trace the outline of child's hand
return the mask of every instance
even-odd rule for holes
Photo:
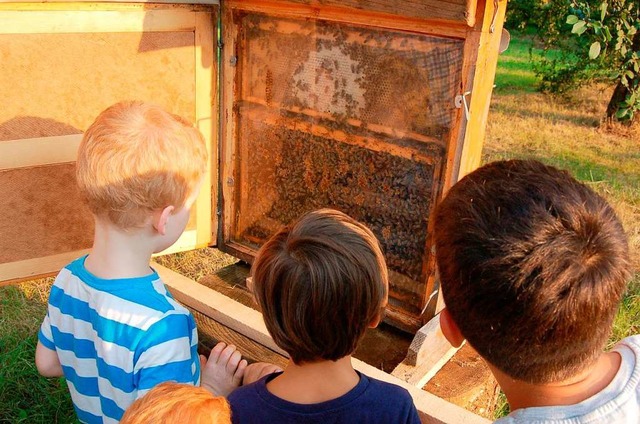
[[[245,370],[242,384],[244,385],[252,383],[269,374],[282,371],[282,369],[276,365],[264,362],[259,362],[248,365]]]
[[[227,346],[224,342],[219,342],[212,350],[207,361],[202,367],[201,386],[217,396],[226,396],[239,386],[242,381],[245,369],[247,366],[247,361],[241,358],[240,352],[232,345]],[[201,355],[201,364],[205,360]]]

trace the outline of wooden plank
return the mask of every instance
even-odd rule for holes
[[[195,27],[195,14],[189,10],[181,9],[173,10],[121,11],[17,11],[13,10],[5,11],[0,11],[0,20],[3,24],[0,29],[0,33],[5,34],[69,33],[125,32],[136,32],[151,31],[155,32],[170,31],[192,31]]]
[[[208,316],[218,322],[246,336],[280,354],[287,356],[287,354],[275,344],[269,335],[260,313],[236,301],[156,263],[153,266],[176,299],[186,305]]]
[[[169,4],[195,4],[216,5],[220,5],[220,0],[99,0],[100,3],[129,3],[133,2],[138,3]],[[39,5],[45,3],[97,3],[97,0],[75,0],[71,1],[67,0],[43,0],[39,1],[29,0],[7,0],[7,3],[30,3]]]
[[[438,162],[441,158],[423,153],[424,144],[431,144],[444,148],[443,143],[437,139],[423,136],[416,139],[409,138],[413,133],[397,132],[396,136],[405,138],[399,138],[405,145],[386,139],[387,132],[391,132],[390,138],[395,138],[391,129],[382,134],[378,134],[368,129],[380,129],[381,126],[370,125],[365,130],[363,125],[351,127],[343,127],[339,129],[334,129],[317,119],[319,114],[303,115],[283,119],[280,111],[261,106],[244,103],[238,108],[243,118],[267,124],[279,128],[285,128],[310,134],[314,136],[333,140],[363,148],[372,151],[386,153],[395,156],[431,165]],[[335,118],[328,121],[335,122]],[[306,119],[308,115],[311,119]]]
[[[0,286],[21,281],[34,279],[55,274],[62,268],[75,259],[88,253],[89,249],[58,254],[45,257],[0,264]]]
[[[351,9],[351,13],[378,12],[406,17],[422,19],[439,19],[459,21],[463,21],[472,26],[474,16],[469,16],[470,2],[475,5],[475,1],[461,0],[371,0],[364,2],[357,0],[288,0],[294,3],[298,3],[320,8],[335,6]]]
[[[236,126],[237,112],[234,108],[234,100],[237,96],[237,45],[238,29],[233,20],[230,8],[221,8],[223,29],[222,34],[224,48],[221,55],[221,106],[220,123],[221,127],[220,154],[220,185],[222,198],[220,202],[222,214],[220,218],[218,237],[218,242],[220,249],[230,254],[234,249],[227,249],[225,243],[232,239],[231,230],[234,224],[235,196],[236,189],[235,184],[235,163],[237,130]],[[239,256],[242,260],[246,258]]]
[[[214,15],[212,13],[198,12],[196,16],[195,41],[195,102],[196,126],[204,136],[209,156],[208,168],[195,206],[197,225],[197,246],[211,245],[215,239],[212,230],[218,226],[217,215],[212,213],[212,207],[217,206],[218,190],[218,130],[217,119],[218,115],[216,81],[216,63],[214,53],[214,44],[215,34],[213,22]]]
[[[201,0],[191,1],[178,0],[176,1],[168,0],[161,0],[157,1],[149,0],[143,0],[139,1],[131,0],[124,2],[117,0],[78,0],[74,1],[58,0],[50,0],[43,2],[36,2],[32,0],[22,0],[12,1],[0,0],[0,11],[6,10],[19,11],[112,11],[137,11],[141,12],[155,10],[174,10],[178,9],[194,11],[210,11],[213,5],[214,6],[220,3],[218,1],[213,4],[197,4]]]
[[[348,118],[341,121],[351,126],[355,130],[360,130],[365,129],[374,133],[382,134],[392,138],[401,139],[408,139],[423,143],[431,143],[446,148],[446,142],[438,138],[426,135],[420,134],[414,131],[402,130],[389,126],[372,123],[352,118]],[[269,104],[264,100],[256,97],[247,96],[244,100],[247,102],[242,107],[247,109],[251,109],[251,104],[259,105],[265,108],[270,108],[276,111],[285,112],[298,115],[305,118],[310,118],[315,121],[319,121],[324,120],[332,123],[337,122],[335,115],[327,112],[321,112],[317,110],[295,106],[290,106],[273,102]],[[248,92],[249,90],[243,91]],[[341,141],[349,142],[344,140]]]
[[[390,374],[384,372],[370,365],[352,358],[352,363],[355,369],[371,377],[397,385],[404,388],[409,392],[418,411],[420,419],[423,424],[488,424],[492,422],[460,407],[435,396],[428,392],[407,383]]]
[[[408,383],[421,388],[431,379],[458,350],[450,344],[443,334],[440,327],[439,314],[435,316],[416,333],[404,361],[395,368],[392,374]]]
[[[222,342],[235,345],[241,353],[243,358],[250,362],[266,362],[274,364],[284,368],[288,362],[287,358],[233,330],[221,324],[198,311],[189,307],[196,321],[199,335],[199,345],[204,348],[207,357],[211,350],[218,342]]]
[[[350,24],[370,26],[442,36],[456,38],[466,38],[470,26],[464,21],[446,20],[433,15],[431,19],[412,18],[384,13],[368,11],[354,11],[354,9],[331,5],[321,6],[314,6],[302,1],[297,4],[271,0],[255,0],[251,1],[239,0],[230,0],[224,3],[231,7],[252,12],[267,13],[275,15],[307,19],[320,19]]]
[[[457,180],[477,168],[481,162],[482,148],[485,136],[490,102],[494,82],[500,43],[507,1],[499,0],[497,10],[492,2],[487,1],[478,47],[477,57],[473,71],[473,85],[469,102],[470,115],[465,134],[458,173]]]
[[[275,345],[268,332],[260,313],[239,303],[232,299],[203,286],[192,280],[157,264],[152,265],[156,269],[176,300],[251,339],[281,354],[286,355],[284,351]],[[355,369],[371,377],[392,383],[403,387],[409,391],[418,410],[422,423],[465,424],[487,424],[489,421],[461,408],[436,397],[397,378],[359,360],[354,358],[352,362]]]
[[[0,141],[0,171],[2,170],[70,162],[75,162],[78,147],[82,139],[82,134],[75,134],[71,135],[33,138],[17,140],[5,141]]]

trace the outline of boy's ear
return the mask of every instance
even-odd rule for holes
[[[159,234],[164,236],[166,233],[166,227],[170,216],[174,209],[174,206],[170,205],[159,211],[154,212],[152,218],[153,222],[152,223],[153,226]]]
[[[443,334],[452,346],[457,348],[461,346],[465,339],[458,327],[451,316],[447,308],[446,307],[440,311],[440,326]]]
[[[370,323],[369,322],[368,328],[376,328],[382,321],[384,319],[386,307],[381,307],[378,313]]]

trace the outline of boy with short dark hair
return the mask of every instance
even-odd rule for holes
[[[465,338],[486,361],[507,396],[512,412],[501,423],[634,423],[640,420],[640,336],[627,337],[610,352],[603,352],[619,304],[630,276],[627,240],[621,224],[609,204],[589,188],[572,178],[568,173],[535,161],[512,160],[491,163],[473,172],[452,187],[436,210],[435,237],[437,262],[446,309],[441,313],[441,325],[444,333],[453,345],[460,345]]]
[[[383,423],[420,423],[418,415],[408,391],[397,386],[370,378],[354,370],[351,364],[351,356],[367,328],[378,326],[388,299],[388,279],[386,266],[378,241],[367,227],[337,210],[324,209],[307,214],[269,239],[259,251],[252,269],[254,295],[262,311],[267,328],[277,345],[290,355],[289,363],[283,372],[273,373],[253,383],[236,389],[228,398],[232,408],[233,423],[325,423],[352,422]]]
[[[134,101],[115,104],[101,113],[85,133],[78,150],[77,177],[80,190],[95,218],[94,244],[89,254],[74,261],[61,270],[51,289],[48,308],[39,333],[35,359],[38,371],[45,376],[65,376],[78,418],[81,422],[100,423],[117,422],[129,405],[159,383],[169,380],[196,385],[200,382],[200,360],[197,350],[198,338],[194,318],[188,310],[174,300],[157,274],[149,265],[152,254],[164,250],[176,241],[184,229],[207,168],[207,151],[203,137],[193,125],[155,105]],[[219,344],[213,351],[203,370],[203,385],[218,395],[226,395],[240,383],[245,364],[234,346]]]

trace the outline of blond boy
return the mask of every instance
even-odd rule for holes
[[[200,383],[200,361],[197,351],[197,333],[193,315],[172,298],[157,274],[149,265],[151,255],[172,245],[183,232],[207,167],[207,152],[202,134],[184,119],[166,112],[157,106],[140,102],[121,102],[103,111],[85,133],[78,151],[77,178],[80,190],[95,218],[94,242],[90,253],[72,262],[59,273],[52,287],[46,316],[41,326],[36,354],[36,366],[43,376],[65,376],[78,418],[83,422],[117,422],[131,403],[159,383],[169,380],[196,385]],[[206,366],[208,370],[219,377],[207,387],[224,395],[238,384],[245,364],[232,346],[214,348],[215,360]],[[218,361],[223,368],[216,371]],[[234,372],[225,373],[227,366]]]

